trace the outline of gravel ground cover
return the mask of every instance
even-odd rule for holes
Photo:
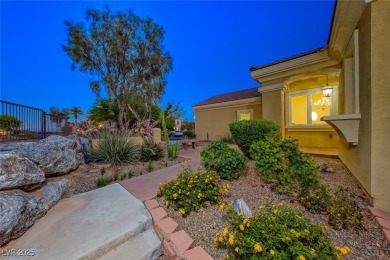
[[[374,217],[369,212],[367,208],[370,204],[369,200],[352,175],[339,159],[329,157],[313,156],[315,163],[325,163],[335,172],[329,173],[320,173],[320,177],[323,183],[327,185],[332,189],[336,189],[339,185],[358,195],[357,200],[360,206],[365,209],[364,226],[365,230],[357,232],[352,230],[344,230],[340,231],[334,230],[329,226],[328,233],[335,247],[336,246],[347,246],[351,248],[352,252],[343,259],[390,259],[390,244],[386,241],[382,232]],[[183,218],[180,213],[171,207],[167,208],[164,203],[164,198],[158,198],[160,204],[179,225],[181,229],[185,230],[195,241],[196,246],[200,245],[215,259],[224,259],[228,254],[227,250],[219,248],[213,244],[214,232],[216,230],[220,232],[229,223],[224,213],[217,205],[210,206],[206,208],[202,208],[196,212],[192,212]],[[310,213],[302,206],[298,203],[291,203],[292,197],[277,194],[272,191],[269,185],[264,182],[259,175],[252,162],[249,162],[249,169],[247,174],[240,176],[237,180],[231,181],[222,181],[223,184],[230,184],[230,190],[223,195],[221,199],[230,202],[236,199],[243,199],[252,211],[256,211],[260,205],[266,203],[265,196],[269,196],[272,203],[286,203],[301,210],[304,216],[308,216],[313,223],[323,225],[327,225],[327,216]]]
[[[106,163],[92,163],[84,164],[80,165],[78,169],[66,175],[59,176],[51,179],[61,179],[65,178],[69,180],[69,185],[67,190],[63,198],[70,197],[74,195],[90,191],[97,188],[96,184],[96,180],[101,177],[100,170],[105,167],[106,172],[104,176],[112,176],[117,173],[119,177],[123,174],[127,174],[131,171],[133,177],[150,173],[147,169],[147,162],[138,161],[133,164],[118,165],[114,165]],[[153,171],[164,168],[183,162],[185,158],[178,157],[174,160],[169,160],[165,154],[165,157],[157,161],[152,162],[153,167]]]

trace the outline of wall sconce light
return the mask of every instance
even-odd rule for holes
[[[323,96],[328,98],[331,97],[332,91],[333,91],[333,87],[329,86],[328,81],[328,75],[327,77],[327,82],[325,87],[323,89],[322,87]]]

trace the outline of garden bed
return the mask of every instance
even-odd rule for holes
[[[57,178],[62,179],[64,178],[69,180],[68,188],[63,198],[70,197],[77,194],[87,192],[98,188],[96,184],[97,179],[101,177],[101,169],[105,169],[104,177],[112,177],[116,174],[118,175],[118,179],[116,182],[121,182],[121,176],[125,176],[126,179],[141,175],[148,174],[149,172],[164,168],[183,162],[185,158],[178,157],[173,160],[169,160],[166,153],[163,158],[157,161],[151,161],[152,169],[148,167],[148,162],[137,161],[132,164],[116,165],[108,163],[97,163],[93,162],[86,164],[80,165],[78,169],[66,175],[61,176],[49,179],[53,179]]]
[[[335,172],[329,173],[320,173],[321,181],[334,191],[339,185],[358,195],[356,201],[364,210],[364,215],[363,222],[364,230],[360,231],[346,230],[337,231],[327,225],[328,216],[310,213],[292,197],[284,195],[279,195],[272,191],[270,185],[265,183],[261,178],[253,165],[253,161],[249,162],[249,169],[247,174],[240,176],[237,180],[229,181],[223,180],[222,184],[230,184],[230,190],[221,196],[222,200],[230,202],[236,199],[243,199],[248,205],[252,211],[257,211],[259,206],[266,203],[265,196],[269,196],[271,202],[276,204],[281,202],[297,208],[315,224],[324,225],[328,226],[328,233],[334,246],[347,246],[351,248],[351,253],[344,258],[347,259],[390,259],[390,246],[383,236],[381,229],[378,225],[374,217],[368,212],[367,208],[370,204],[368,199],[353,177],[348,170],[339,159],[316,156],[312,156],[316,163],[324,162]],[[224,212],[218,205],[213,205],[206,208],[202,208],[183,217],[171,207],[167,208],[164,203],[164,198],[158,198],[160,205],[167,211],[169,216],[175,220],[195,241],[194,246],[201,246],[215,259],[224,259],[228,254],[227,250],[217,247],[213,242],[215,231],[221,232],[224,227],[228,226],[228,221]]]

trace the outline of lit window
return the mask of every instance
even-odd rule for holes
[[[287,99],[289,112],[288,115],[288,125],[292,126],[295,125],[325,125],[325,123],[320,120],[323,116],[328,116],[332,114],[332,111],[335,106],[337,107],[333,102],[333,97],[324,97],[321,89],[317,89],[304,92],[294,92],[289,94]]]
[[[306,124],[308,123],[307,119],[308,103],[307,99],[308,99],[307,95],[304,95],[300,96],[295,96],[291,97],[291,123],[294,124]]]
[[[238,110],[237,113],[237,119],[238,121],[245,120],[251,120],[252,118],[253,110],[251,109],[249,110]]]

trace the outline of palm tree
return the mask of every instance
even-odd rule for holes
[[[66,108],[63,108],[60,114],[64,121],[65,121],[65,125],[66,125],[70,117],[69,116],[71,113],[70,109]]]
[[[51,122],[56,123],[60,125],[62,121],[61,113],[59,109],[55,107],[50,107],[50,121],[53,121]]]
[[[76,107],[76,106],[70,109],[70,113],[73,114],[74,118],[74,123],[77,127],[78,125],[78,120],[77,122],[78,116],[79,115],[83,115],[84,113],[81,107]]]

